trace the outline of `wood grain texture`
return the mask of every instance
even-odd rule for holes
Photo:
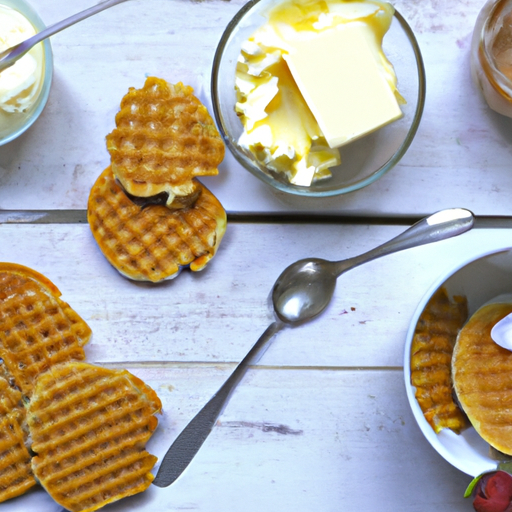
[[[341,510],[408,510],[419,512],[436,509],[444,512],[467,511],[471,504],[461,496],[470,479],[450,466],[433,451],[422,437],[404,398],[401,371],[372,371],[314,370],[308,371],[259,369],[250,371],[235,392],[229,405],[195,459],[173,486],[163,489],[152,487],[142,494],[108,506],[109,511],[166,511],[197,510],[208,512],[244,510],[254,512],[264,509],[309,512],[313,510],[335,512]],[[164,410],[159,426],[147,449],[161,458],[170,443],[226,376],[225,368],[208,368],[187,366],[163,369],[127,368],[154,388],[162,399]],[[37,489],[28,495],[0,505],[2,511],[29,510],[31,505],[41,512],[61,512],[60,508],[42,491]]]
[[[216,46],[228,22],[245,3],[241,0],[206,0],[201,2],[186,0],[130,0],[52,37],[55,62],[55,74],[49,102],[42,116],[32,128],[17,140],[0,148],[0,209],[84,209],[92,183],[109,162],[104,139],[114,126],[114,117],[121,99],[130,86],[141,87],[147,75],[156,75],[173,82],[182,81],[194,87],[201,100],[210,108],[210,72]],[[228,154],[220,168],[220,176],[204,180],[230,212],[335,212],[353,215],[426,214],[445,207],[465,206],[482,215],[507,215],[511,213],[509,197],[512,186],[512,176],[509,171],[512,154],[512,121],[491,111],[472,82],[469,71],[469,46],[474,23],[482,4],[482,0],[466,0],[451,4],[434,0],[419,1],[397,0],[395,4],[414,30],[422,51],[427,75],[427,97],[424,114],[415,140],[398,166],[370,187],[351,194],[323,200],[286,196],[269,188],[247,172]],[[44,20],[49,24],[90,4],[85,0],[78,0],[71,5],[61,1],[39,0],[37,7]]]
[[[510,215],[512,121],[490,111],[469,77],[469,46],[473,26],[483,0],[462,0],[458,2],[398,0],[394,3],[416,33],[423,55],[427,76],[427,98],[423,118],[415,140],[398,166],[373,185],[353,194],[322,200],[298,199],[271,190],[241,168],[228,153],[218,176],[203,180],[229,211],[246,214],[301,213],[306,222],[274,224],[262,222],[231,222],[218,253],[203,272],[195,274],[185,269],[176,279],[157,285],[129,282],[106,262],[82,217],[91,186],[109,161],[104,138],[112,129],[121,98],[131,86],[140,87],[148,74],[192,85],[200,99],[210,108],[210,74],[215,48],[228,22],[246,2],[242,0],[131,0],[52,37],[56,71],[48,105],[35,125],[17,140],[0,148],[0,260],[26,264],[47,276],[61,289],[62,297],[92,326],[93,338],[85,348],[89,361],[114,368],[127,368],[148,382],[162,398],[165,410],[149,448],[160,458],[185,425],[214,393],[274,317],[267,299],[275,279],[290,262],[309,256],[337,259],[358,255],[402,232],[405,226],[378,223],[381,218],[425,215],[445,207],[463,206],[480,215]],[[408,328],[420,301],[439,279],[457,266],[487,252],[512,246],[512,230],[480,228],[454,239],[392,255],[341,275],[331,304],[321,317],[303,326],[280,331],[258,363],[250,368],[196,459],[178,481],[167,489],[150,488],[146,493],[110,506],[108,510],[232,512],[274,510],[301,512],[355,510],[464,512],[472,505],[461,497],[470,479],[444,461],[424,439],[407,404],[402,366]],[[17,500],[0,504],[0,512],[62,512],[44,492],[37,490]],[[90,0],[38,0],[36,7],[48,25],[90,5]],[[348,216],[361,215],[376,223],[308,223],[307,214]],[[42,210],[70,210],[52,216]]]
[[[274,281],[286,266],[297,259],[312,256],[336,259],[357,255],[397,235],[404,229],[397,226],[230,224],[218,253],[203,272],[195,273],[185,270],[175,279],[157,285],[128,281],[110,266],[97,247],[86,224],[54,224],[42,225],[0,224],[1,258],[34,268],[48,277],[60,288],[63,297],[91,326],[94,335],[85,349],[91,359],[100,362],[137,361],[170,362],[235,362],[240,360],[272,320],[272,312],[268,299]],[[285,366],[397,367],[402,365],[404,343],[409,323],[421,299],[435,281],[459,263],[474,257],[483,251],[512,246],[511,230],[475,230],[459,237],[389,256],[352,270],[339,278],[333,301],[320,317],[301,327],[289,328],[279,333],[261,361],[264,365]]]
[[[465,511],[471,504],[461,497],[470,479],[444,461],[422,436],[407,402],[402,365],[407,328],[421,299],[432,285],[452,268],[483,253],[512,246],[512,232],[508,229],[476,229],[456,238],[391,255],[341,275],[333,302],[322,316],[308,324],[280,332],[257,364],[250,368],[202,449],[178,482],[166,489],[151,488],[144,494],[109,506],[109,510],[198,510],[206,512],[271,509],[334,512],[340,509],[355,510]],[[62,297],[89,323],[94,335],[85,349],[89,361],[113,368],[127,368],[148,382],[162,398],[164,414],[148,450],[161,458],[184,426],[212,396],[273,317],[266,301],[274,280],[290,261],[312,255],[333,259],[360,254],[400,233],[405,228],[391,225],[231,223],[218,253],[204,272],[194,274],[186,270],[174,280],[156,286],[128,281],[110,266],[99,251],[86,224],[7,224],[0,224],[1,259],[26,265],[46,275],[61,289]],[[36,508],[42,512],[61,512],[41,490],[0,505],[0,511],[19,512]]]

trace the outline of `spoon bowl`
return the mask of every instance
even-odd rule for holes
[[[497,322],[492,328],[490,333],[493,341],[506,350],[512,351],[512,313],[510,313]],[[512,303],[512,293],[504,293],[506,294],[501,294],[489,301],[488,304],[493,303]]]
[[[322,312],[331,300],[336,284],[336,275],[333,263],[323,259],[313,258],[297,261],[285,269],[276,282],[273,288],[272,297],[275,312],[282,321],[289,323],[296,323],[309,320]]]
[[[512,352],[512,314],[509,314],[499,321],[494,325],[491,331],[491,337],[495,343],[508,350]]]

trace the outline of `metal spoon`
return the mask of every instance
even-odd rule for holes
[[[492,328],[490,334],[493,341],[500,346],[512,352],[512,313],[510,313],[497,322]],[[482,307],[491,304],[505,303],[506,304],[512,304],[512,293],[504,293],[490,300],[481,306]]]
[[[289,266],[279,277],[273,289],[272,298],[277,315],[282,321],[291,323],[309,320],[323,311],[330,301],[336,285],[337,278],[343,273],[362,264],[386,255],[407,249],[452,237],[462,233],[472,228],[474,224],[474,216],[469,210],[454,208],[440,211],[418,222],[397,237],[372,250],[356,257],[334,262],[316,258],[306,259],[301,260]]]
[[[173,483],[184,471],[208,436],[227,402],[232,391],[245,372],[249,364],[254,361],[267,342],[286,324],[294,324],[306,322],[322,312],[330,301],[334,291],[337,277],[342,273],[361,264],[391,253],[456,236],[472,228],[474,224],[474,217],[470,211],[462,209],[451,209],[441,211],[420,221],[400,235],[388,242],[360,256],[337,262],[331,262],[317,258],[301,260],[288,267],[278,278],[273,288],[272,297],[273,307],[279,319],[270,325],[218,391],[187,425],[168,450],[161,464],[153,484],[160,487],[166,487]]]
[[[72,25],[102,11],[127,0],[108,0],[104,2],[89,8],[67,18],[50,26],[31,37],[14,46],[7,49],[0,53],[0,72],[5,69],[11,66],[34,46],[43,40]]]
[[[506,316],[494,325],[491,330],[491,337],[493,341],[503,348],[512,351],[512,313]]]

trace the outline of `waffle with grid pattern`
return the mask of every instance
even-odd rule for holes
[[[498,451],[512,456],[512,352],[496,344],[491,337],[491,329],[501,319],[512,312],[512,304],[503,302],[484,305],[473,314],[460,332],[453,352],[452,369],[455,390],[460,404],[468,416],[471,423],[480,436]]]
[[[451,367],[452,354],[458,333],[467,318],[467,300],[459,296],[451,300],[442,286],[432,297],[421,314],[416,326],[411,346],[411,383],[415,388],[415,395],[426,419],[437,434],[444,428],[448,428],[458,433],[469,425],[467,418],[454,400]]]
[[[225,148],[219,133],[207,109],[193,94],[193,88],[180,83],[171,84],[160,78],[148,77],[142,89],[131,88],[121,101],[120,111],[116,114],[116,127],[106,138],[113,172],[127,193],[137,197],[148,197],[157,195],[163,192],[168,194],[167,206],[172,206],[175,197],[193,197],[197,186],[193,177],[217,175],[219,165],[224,158]],[[181,207],[178,200],[177,207]]]
[[[36,455],[32,458],[32,468],[36,478],[57,503],[72,512],[90,512],[118,500],[145,491],[154,478],[151,472],[157,458],[146,451],[145,446],[158,424],[155,414],[161,411],[162,404],[155,392],[141,380],[126,370],[113,370],[81,362],[71,362],[54,366],[39,377],[26,414],[32,441],[32,448]]]
[[[6,368],[17,386],[25,396],[30,398],[35,380],[39,374],[53,365],[70,360],[85,360],[85,355],[83,348],[91,336],[91,330],[82,318],[65,302],[60,299],[61,294],[57,287],[48,279],[34,270],[14,263],[0,263],[0,355]]]
[[[189,266],[192,271],[201,271],[215,254],[226,229],[226,214],[221,204],[209,190],[198,182],[200,193],[193,205],[182,209],[173,210],[161,205],[139,206],[132,201],[117,182],[109,166],[100,176],[92,187],[88,203],[88,221],[94,237],[104,255],[114,268],[130,279],[156,282],[177,276],[182,267]]]
[[[31,456],[26,446],[28,442],[28,432],[25,417],[25,409],[23,397],[21,391],[15,386],[14,381],[3,364],[0,364],[0,503],[21,495],[36,484],[31,468]]]

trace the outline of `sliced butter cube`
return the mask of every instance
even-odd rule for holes
[[[364,23],[351,22],[334,29],[326,30],[307,40],[295,41],[289,54],[283,55],[301,93],[317,121],[330,147],[335,148],[350,142],[402,117],[402,113],[395,96],[394,91],[386,78],[386,73],[376,45],[375,36]]]
[[[290,183],[300,186],[310,186],[313,180],[315,171],[315,167],[311,166],[307,167],[305,159],[300,160],[296,167],[296,174],[290,178]]]

